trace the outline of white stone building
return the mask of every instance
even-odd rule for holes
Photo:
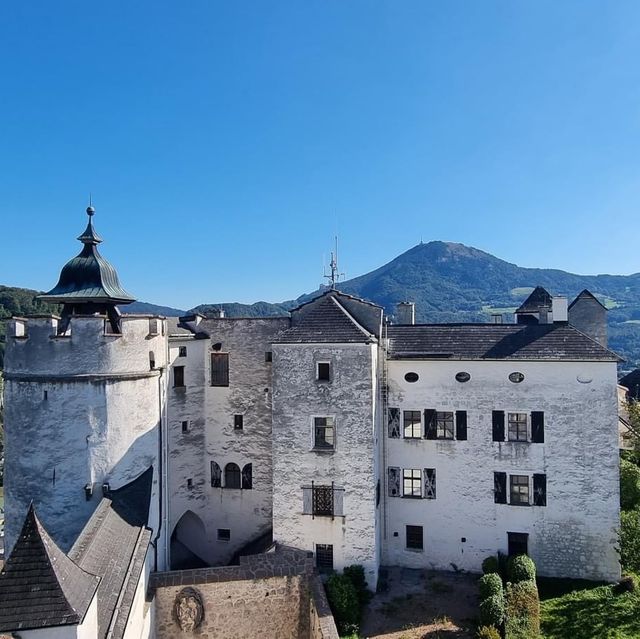
[[[484,557],[498,553],[528,552],[542,575],[616,580],[620,569],[614,548],[619,520],[616,355],[606,348],[605,309],[586,291],[571,306],[538,287],[516,313],[516,323],[415,325],[411,303],[401,303],[396,314],[401,323],[388,323],[380,306],[331,290],[292,311],[290,317],[252,319],[191,316],[174,319],[119,314],[118,307],[134,299],[120,287],[115,270],[99,255],[89,208],[90,222],[80,238],[84,251],[64,267],[58,285],[43,298],[62,304],[62,316],[15,318],[8,331],[5,364],[7,563],[0,577],[0,631],[20,630],[22,637],[155,637],[152,573],[225,565],[278,543],[312,553],[320,571],[362,563],[370,586],[374,589],[380,564],[479,571]],[[47,615],[43,602],[19,595],[24,559],[35,548],[42,574],[62,585],[57,601],[67,602]],[[63,584],[65,576],[95,584],[95,598],[83,598]],[[155,580],[171,586],[175,576]]]

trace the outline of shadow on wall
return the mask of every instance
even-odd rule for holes
[[[206,530],[203,522],[196,514],[189,510],[182,515],[172,532],[170,546],[170,556],[171,570],[182,570],[206,567],[210,565],[201,557],[206,554],[207,543]]]

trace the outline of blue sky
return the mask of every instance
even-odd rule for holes
[[[80,249],[74,238],[83,230],[88,192],[93,194],[103,254],[116,265],[124,285],[140,299],[186,308],[204,302],[289,299],[316,288],[336,231],[340,238],[341,267],[350,278],[376,268],[422,240],[439,239],[467,243],[524,266],[554,267],[581,273],[628,273],[640,271],[640,255],[635,238],[640,196],[640,3],[621,1],[456,1],[398,0],[130,1],[6,2],[0,11],[0,283],[42,289],[54,286],[62,264]]]

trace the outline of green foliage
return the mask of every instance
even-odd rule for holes
[[[329,578],[326,584],[327,597],[335,620],[338,631],[342,635],[354,633],[358,633],[361,616],[361,609],[356,589],[349,577],[343,574],[333,574]]]
[[[526,555],[517,555],[509,557],[507,565],[507,575],[508,581],[515,583],[523,581],[535,580],[536,574],[535,564],[531,558]]]
[[[482,563],[482,568],[483,574],[499,573],[499,566],[497,557],[493,556],[488,556]]]
[[[480,602],[479,611],[480,623],[483,625],[499,627],[503,622],[505,615],[505,600],[501,593],[500,595],[493,595]]]
[[[640,573],[640,510],[621,511],[620,518],[619,544],[620,560],[623,570],[638,573]]]
[[[536,583],[532,580],[526,580],[516,583],[508,583],[506,590],[506,610],[505,639],[534,639],[540,636],[540,602]]]
[[[500,576],[496,573],[489,573],[484,575],[480,578],[478,583],[480,599],[483,600],[494,595],[503,595],[503,585]]]
[[[366,605],[371,598],[371,594],[367,588],[364,568],[360,565],[352,565],[344,568],[343,574],[351,581],[356,590],[361,607],[362,606]]]
[[[640,507],[640,468],[635,464],[623,458],[620,461],[620,505],[622,510],[630,510]]]
[[[501,639],[500,631],[493,626],[481,626],[478,630],[477,635],[477,639]]]

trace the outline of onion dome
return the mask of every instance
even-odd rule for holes
[[[79,255],[71,259],[62,269],[58,283],[53,289],[38,298],[52,303],[75,304],[93,303],[112,305],[133,303],[136,299],[121,287],[116,270],[99,252],[97,246],[102,240],[93,227],[92,218],[96,210],[90,205],[86,211],[89,218],[87,226],[83,233],[77,238],[84,246]]]

